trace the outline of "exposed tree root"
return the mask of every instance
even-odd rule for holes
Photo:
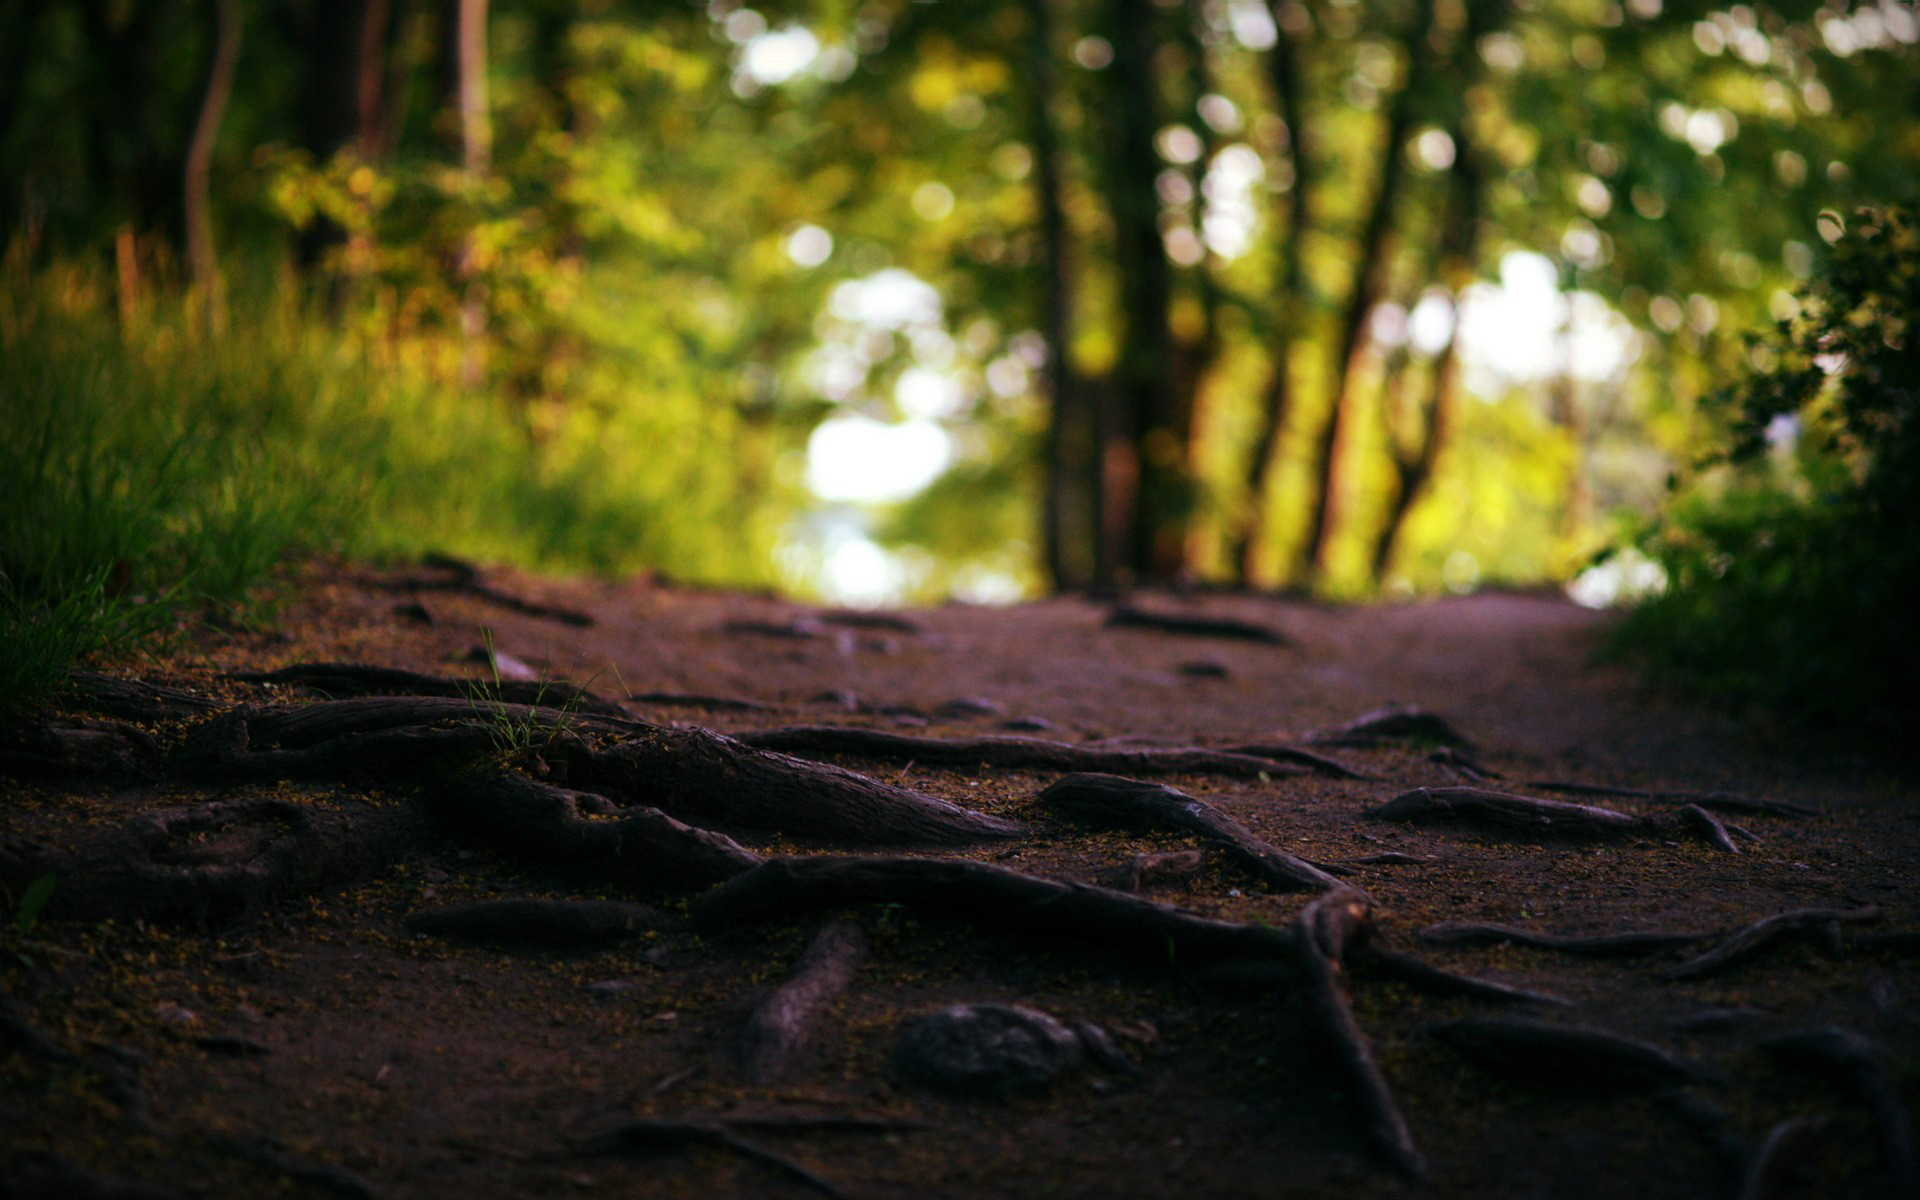
[[[1500,773],[1484,766],[1480,761],[1455,746],[1441,746],[1428,754],[1428,760],[1437,764],[1454,775],[1479,783],[1501,778]]]
[[[1881,910],[1873,904],[1854,909],[1811,909],[1791,911],[1760,920],[1740,930],[1708,950],[1664,972],[1662,977],[1670,980],[1693,979],[1712,974],[1745,960],[1778,942],[1823,934],[1840,923],[1863,922],[1878,919]]]
[[[846,1200],[846,1194],[838,1186],[787,1156],[736,1134],[725,1123],[703,1120],[638,1120],[596,1137],[578,1147],[581,1154],[615,1155],[703,1146],[718,1147],[765,1164],[798,1181],[837,1200]]]
[[[1729,853],[1738,854],[1743,853],[1734,840],[1726,825],[1698,804],[1686,804],[1681,811],[1683,819],[1716,846]]]
[[[20,725],[0,738],[0,774],[23,778],[71,777],[96,778],[155,778],[161,771],[161,754],[153,737],[135,726],[117,720],[77,717],[51,717]]]
[[[1199,849],[1143,853],[1136,855],[1128,866],[1117,871],[1109,881],[1123,890],[1137,892],[1153,886],[1192,880],[1204,869],[1205,857]]]
[[[54,874],[60,881],[47,910],[49,916],[84,918],[132,916],[191,919],[208,926],[225,925],[254,914],[276,898],[309,892],[331,883],[364,876],[413,849],[423,829],[420,819],[404,808],[382,808],[336,800],[327,803],[256,799],[146,812],[72,850],[0,851],[0,881]]]
[[[532,601],[506,591],[487,581],[478,566],[459,559],[442,555],[428,555],[422,565],[436,573],[429,575],[415,574],[367,580],[373,586],[394,592],[439,591],[470,595],[523,614],[553,620],[574,627],[589,627],[596,623],[591,615],[571,608]]]
[[[628,698],[630,702],[666,707],[690,707],[712,712],[754,712],[770,710],[776,706],[764,702],[738,697],[668,691],[654,691],[631,694]]]
[[[1920,1161],[1916,1160],[1913,1123],[1902,1100],[1900,1088],[1871,1041],[1848,1030],[1831,1028],[1773,1038],[1764,1043],[1767,1050],[1789,1065],[1822,1074],[1867,1104],[1872,1110],[1883,1153],[1896,1187],[1894,1194],[1905,1197],[1920,1195]]]
[[[452,826],[482,834],[491,845],[529,855],[642,892],[704,886],[729,879],[760,864],[760,858],[723,835],[686,825],[653,807],[626,807],[617,818],[595,819],[583,812],[584,794],[528,779],[511,771],[491,770],[455,777],[435,790],[434,809]]]
[[[1225,849],[1232,858],[1258,878],[1284,890],[1322,891],[1340,885],[1329,873],[1275,847],[1212,806],[1173,788],[1104,774],[1077,773],[1062,778],[1040,793],[1039,802],[1049,810],[1075,822],[1106,827],[1150,828],[1195,834]]]
[[[1222,752],[1305,766],[1331,777],[1358,780],[1371,780],[1375,778],[1333,758],[1304,748],[1280,742],[1260,741],[1207,748]]]
[[[742,1071],[748,1081],[762,1086],[780,1081],[796,1056],[811,1038],[818,1020],[849,984],[870,950],[867,939],[858,923],[837,922],[820,929],[800,958],[791,977],[754,1011],[741,1038]]]
[[[1291,639],[1270,626],[1232,618],[1186,613],[1159,612],[1123,603],[1111,610],[1105,622],[1108,627],[1140,628],[1183,635],[1255,642],[1276,645],[1290,645]]]
[[[1340,727],[1315,733],[1308,740],[1321,744],[1366,747],[1389,741],[1406,741],[1438,743],[1469,750],[1474,743],[1443,717],[1417,706],[1390,706],[1367,713]]]
[[[619,717],[627,715],[619,705],[566,681],[468,680],[429,675],[404,670],[363,664],[320,662],[297,664],[266,672],[238,672],[229,677],[242,681],[304,687],[335,697],[375,695],[483,698]]]
[[[1080,744],[1020,736],[992,735],[952,738],[907,735],[859,727],[827,726],[793,726],[738,734],[738,740],[750,746],[796,754],[812,755],[829,754],[914,763],[930,766],[985,767],[1156,775],[1207,774],[1241,778],[1254,778],[1303,773],[1304,768],[1274,759],[1197,747],[1170,748]]]
[[[708,730],[664,727],[638,721],[500,702],[434,697],[364,697],[307,705],[247,709],[217,719],[194,731],[176,758],[178,768],[206,778],[265,778],[303,774],[421,773],[488,756],[521,743],[566,769],[569,781],[635,804],[652,806],[699,824],[886,845],[950,845],[1015,836],[1020,825],[838,768],[758,750]],[[595,735],[611,743],[595,749],[581,735]]]
[[[1828,1129],[1833,1121],[1828,1117],[1794,1117],[1781,1120],[1771,1127],[1750,1162],[1737,1195],[1737,1200],[1775,1200],[1783,1183],[1782,1178],[1805,1151],[1806,1145]]]
[[[1431,994],[1472,998],[1502,1003],[1518,1003],[1552,1007],[1568,1007],[1571,1002],[1561,997],[1491,980],[1451,972],[1412,956],[1370,943],[1352,947],[1346,961],[1354,975],[1391,980]]]
[[[1372,900],[1357,888],[1341,886],[1316,898],[1305,907],[1294,923],[1294,936],[1309,1005],[1364,1114],[1367,1135],[1400,1172],[1417,1179],[1425,1177],[1427,1166],[1386,1080],[1374,1060],[1370,1047],[1353,1013],[1347,989],[1344,963],[1349,947],[1363,941],[1371,929]]]
[[[1698,942],[1713,935],[1706,932],[1635,931],[1596,935],[1563,935],[1537,932],[1493,924],[1445,923],[1425,927],[1417,933],[1422,940],[1438,944],[1470,945],[1481,944],[1514,944],[1585,957],[1629,957],[1662,952]]]
[[[1652,1091],[1696,1081],[1700,1075],[1698,1068],[1652,1045],[1603,1031],[1527,1019],[1500,1018],[1458,1021],[1435,1026],[1432,1031],[1437,1038],[1483,1067],[1557,1089],[1593,1091]]]
[[[661,911],[641,905],[615,901],[511,898],[419,911],[405,918],[407,928],[429,935],[476,941],[564,948],[602,945],[636,938],[648,932],[672,929],[679,923]]]
[[[1643,820],[1614,810],[1467,787],[1415,788],[1365,813],[1373,819],[1398,822],[1459,821],[1504,830],[1591,839],[1611,837],[1645,829]]]
[[[852,609],[848,610],[829,610],[818,613],[818,619],[824,622],[849,628],[884,631],[912,635],[922,634],[925,630],[920,623],[898,613]]]
[[[377,1191],[362,1178],[332,1165],[307,1159],[290,1153],[268,1138],[243,1139],[204,1134],[204,1139],[211,1148],[276,1172],[295,1182],[307,1184],[348,1200],[375,1200]]]
[[[762,830],[871,845],[956,845],[1009,838],[1024,832],[1020,824],[970,810],[943,799],[885,783],[845,769],[761,750],[707,730],[651,728],[644,736],[626,738],[601,750],[571,749],[566,756],[572,780],[636,802],[653,804],[699,824],[732,829]]]
[[[177,688],[83,671],[69,673],[67,690],[62,699],[75,708],[130,721],[156,722],[202,716],[220,707],[217,701]]]
[[[1674,802],[1694,805],[1711,810],[1792,818],[1798,818],[1819,815],[1815,809],[1788,802],[1762,799],[1729,792],[1658,791],[1550,780],[1528,781],[1525,786],[1567,794],[1622,797],[1658,802]]]
[[[928,915],[961,917],[1021,933],[1039,934],[1110,947],[1143,959],[1180,967],[1247,958],[1291,958],[1295,953],[1293,935],[1286,931],[1205,918],[1125,893],[1083,884],[1063,883],[969,860],[811,856],[776,858],[696,899],[691,914],[697,926],[716,930],[790,917],[803,912],[880,903],[897,903],[924,910]]]

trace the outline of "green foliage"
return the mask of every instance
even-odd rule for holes
[[[116,328],[78,274],[55,290],[52,274],[38,286],[18,283],[5,314],[0,381],[0,704],[25,707],[44,697],[76,659],[143,648],[191,619],[247,620],[273,597],[261,588],[290,557],[319,551],[395,557],[431,550],[560,570],[631,570],[650,565],[695,578],[758,582],[768,556],[758,489],[715,467],[733,453],[716,446],[733,434],[696,400],[611,411],[589,404],[550,415],[534,430],[523,407],[495,393],[464,393],[400,362],[383,363],[299,311],[264,302],[240,308],[233,323],[246,333],[211,340],[191,335],[179,313],[150,312],[126,329]]]
[[[1717,398],[1726,433],[1710,472],[1678,495],[1663,520],[1640,538],[1641,549],[1666,569],[1668,588],[1636,609],[1621,631],[1622,643],[1662,672],[1708,690],[1817,721],[1864,720],[1887,729],[1916,708],[1910,684],[1920,666],[1920,369],[1920,233],[1911,210],[1862,211],[1801,298],[1801,314],[1753,346],[1756,361],[1767,364]]]

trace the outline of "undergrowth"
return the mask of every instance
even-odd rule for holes
[[[1703,473],[1678,491],[1664,516],[1638,538],[1639,549],[1664,568],[1668,586],[1633,611],[1619,632],[1619,645],[1669,680],[1821,726],[1848,724],[1879,735],[1905,729],[1920,710],[1911,682],[1920,672],[1920,234],[1912,210],[1862,211],[1801,298],[1801,314],[1753,344],[1761,367],[1718,397],[1724,440]]]
[[[83,283],[0,279],[0,708],[22,709],[42,702],[77,661],[155,651],[197,621],[248,622],[269,611],[282,564],[316,552],[387,560],[431,551],[549,570],[618,572],[653,567],[721,582],[759,582],[768,560],[753,482],[711,471],[728,434],[699,412],[648,405],[638,391],[619,404],[594,399],[536,423],[511,397],[453,387],[391,352],[383,356],[289,304],[239,305],[225,337],[199,335],[184,314],[150,304],[135,322],[118,321]]]

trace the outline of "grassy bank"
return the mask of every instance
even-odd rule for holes
[[[151,648],[196,619],[247,620],[273,601],[275,568],[302,553],[335,552],[376,559],[434,551],[543,569],[612,572],[655,566],[691,578],[764,583],[771,525],[765,489],[722,468],[738,454],[742,431],[682,392],[677,403],[655,403],[640,380],[603,380],[576,404],[537,410],[507,397],[438,382],[420,349],[349,338],[287,305],[265,302],[238,310],[220,338],[196,334],[182,311],[150,311],[125,324],[111,316],[82,279],[17,284],[0,295],[0,694],[0,706],[35,704],[79,659]]]

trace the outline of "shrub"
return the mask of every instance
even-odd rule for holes
[[[1667,571],[1668,587],[1636,609],[1621,628],[1622,644],[1662,674],[1712,692],[1815,722],[1862,722],[1889,729],[1920,711],[1912,686],[1920,673],[1920,338],[1920,232],[1911,209],[1862,210],[1800,298],[1800,314],[1752,343],[1754,372],[1717,396],[1711,410],[1720,423],[1721,439],[1698,478],[1677,492],[1663,517],[1637,541]]]

